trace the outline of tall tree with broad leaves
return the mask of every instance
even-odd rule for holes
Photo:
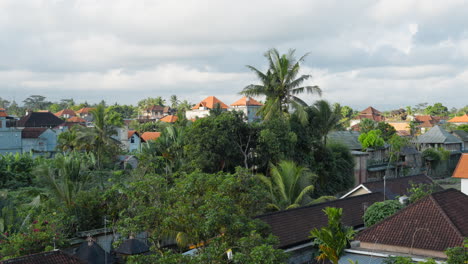
[[[326,145],[327,141],[327,137],[328,133],[338,128],[339,128],[341,117],[341,107],[337,106],[332,107],[327,101],[323,100],[317,100],[311,108],[312,110],[314,122],[317,126],[316,129],[318,133],[321,138],[324,145]]]
[[[321,95],[321,89],[317,86],[300,86],[312,76],[310,75],[302,75],[298,77],[300,69],[300,65],[308,54],[306,54],[297,61],[294,56],[295,50],[293,49],[289,50],[287,54],[282,55],[275,49],[270,49],[264,54],[269,63],[269,68],[265,74],[253,66],[248,65],[247,67],[254,72],[262,84],[251,84],[244,88],[241,94],[248,96],[266,96],[266,103],[258,112],[267,120],[279,115],[287,115],[290,108],[294,109],[303,122],[307,122],[307,115],[304,109],[307,104],[297,96],[303,92],[314,93]]]

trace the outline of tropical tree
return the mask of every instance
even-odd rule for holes
[[[307,168],[298,166],[292,161],[280,161],[277,166],[270,164],[270,174],[271,178],[263,175],[257,175],[265,184],[269,188],[271,203],[269,203],[268,207],[273,210],[285,210],[295,208],[305,204],[308,200],[308,196],[314,189],[314,183],[316,175]]]
[[[313,118],[315,119],[315,124],[317,125],[316,129],[320,136],[324,145],[326,145],[327,141],[327,135],[332,131],[338,128],[340,123],[341,115],[340,111],[342,107],[334,107],[332,108],[328,102],[324,100],[317,100],[312,107]]]
[[[177,97],[177,95],[171,95],[170,99],[171,105],[171,107],[175,109],[176,108],[178,107],[179,101]]]
[[[94,152],[96,155],[98,168],[102,168],[103,162],[106,155],[114,155],[120,148],[119,141],[111,137],[117,134],[115,127],[109,123],[110,121],[109,115],[105,112],[105,107],[101,104],[94,109],[90,111],[92,113],[94,120],[94,127],[77,127],[76,140],[79,149],[82,149]]]
[[[363,149],[376,148],[385,146],[385,142],[381,136],[382,132],[379,130],[371,130],[370,132],[364,133],[361,134],[358,139],[362,145]]]
[[[262,84],[251,84],[244,88],[241,94],[248,96],[266,96],[266,103],[258,112],[267,120],[278,116],[287,115],[290,108],[294,109],[301,118],[304,123],[307,120],[304,108],[307,104],[297,96],[304,92],[321,94],[321,89],[317,86],[301,86],[307,79],[311,78],[311,75],[302,75],[297,78],[300,69],[300,65],[304,60],[307,54],[296,60],[294,56],[295,50],[291,49],[287,54],[280,55],[277,49],[270,49],[264,54],[269,63],[269,68],[265,74],[253,66],[248,65],[247,67],[254,72]]]
[[[349,242],[354,238],[355,232],[352,228],[346,227],[341,223],[342,213],[342,208],[327,207],[322,211],[328,216],[328,225],[319,229],[315,228],[310,232],[311,234],[310,238],[312,238],[314,243],[319,246],[320,254],[317,258],[319,260],[330,260],[332,263],[337,264],[341,255],[342,255]]]

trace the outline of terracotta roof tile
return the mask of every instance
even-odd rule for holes
[[[7,117],[8,115],[5,109],[4,108],[0,108],[0,117]]]
[[[13,264],[11,263],[20,264],[45,264],[43,263],[52,264],[80,264],[85,262],[73,256],[69,255],[62,251],[56,250],[57,251],[52,251],[33,254],[12,259],[7,260],[0,262],[3,264]]]
[[[160,121],[168,123],[173,123],[177,121],[178,119],[178,117],[173,115],[168,115],[160,119]]]
[[[229,108],[229,107],[217,98],[214,96],[209,96],[194,106],[192,109],[198,109],[201,107],[205,107],[210,109],[214,109],[219,104],[222,109],[226,109]]]
[[[464,236],[468,236],[468,202],[468,196],[454,189],[450,189],[438,193],[434,193],[407,207],[390,217],[366,229],[357,235],[356,239],[362,242],[373,243],[403,247],[442,251],[449,247],[461,246]]]
[[[243,97],[237,101],[231,104],[231,106],[263,106],[263,104],[250,97],[247,97],[245,96]]]
[[[84,119],[77,116],[74,116],[72,117],[68,119],[67,118],[67,122],[74,123],[84,123],[88,122]]]
[[[139,135],[139,133],[137,131],[133,130],[129,131],[128,132],[128,139],[130,139],[135,133],[138,137]]]
[[[165,107],[160,105],[153,105],[145,109],[147,111],[162,112],[164,112]]]
[[[61,117],[65,115],[72,116],[76,116],[76,115],[75,111],[74,111],[70,109],[65,109],[63,110],[62,110],[54,114],[55,115],[58,117]]]
[[[466,114],[462,116],[457,116],[449,120],[448,121],[448,122],[459,123],[468,123],[468,114]]]
[[[85,107],[75,112],[78,114],[90,114],[90,111],[96,108]]]
[[[345,225],[355,227],[359,227],[363,225],[363,216],[365,208],[376,202],[384,200],[382,193],[372,193],[323,203],[303,207],[282,211],[267,214],[259,216],[257,218],[270,225],[272,233],[280,239],[280,248],[286,248],[309,242],[310,231],[314,228],[320,228],[327,225],[328,219],[322,210],[327,207],[332,207],[343,208],[343,216],[342,220]]]
[[[141,136],[141,137],[144,141],[155,140],[160,137],[161,133],[162,132],[144,132]]]
[[[464,153],[465,154],[462,154],[459,160],[456,168],[454,172],[452,177],[457,178],[459,178],[468,179],[468,154]]]

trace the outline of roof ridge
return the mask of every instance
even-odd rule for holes
[[[379,192],[374,192],[370,193],[356,196],[347,197],[342,199],[338,199],[330,201],[323,202],[309,205],[299,207],[285,210],[276,211],[263,214],[253,217],[257,218],[287,212],[291,212],[296,211],[302,209],[309,208],[331,203],[350,200],[366,197],[364,196],[382,195],[383,197],[383,193]]]

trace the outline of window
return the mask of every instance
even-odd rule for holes
[[[135,141],[134,136],[132,136],[130,141],[131,143],[135,143]]]

